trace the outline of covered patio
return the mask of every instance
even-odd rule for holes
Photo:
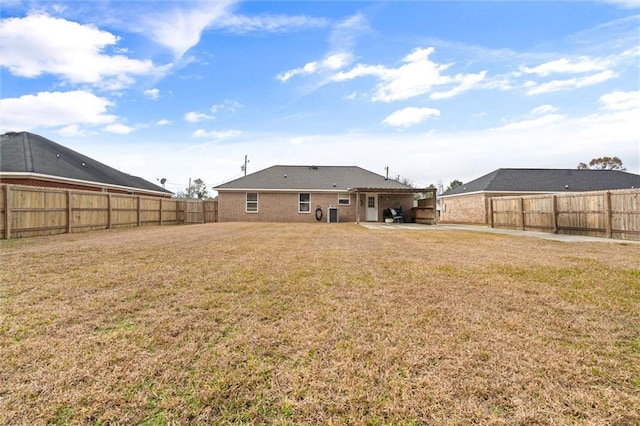
[[[356,188],[351,188],[347,191],[356,195],[356,224],[362,221],[369,222],[384,222],[384,216],[383,212],[387,209],[395,209],[403,216],[403,222],[435,223],[436,188],[384,188],[358,187]],[[417,193],[420,197],[416,206],[414,201]]]

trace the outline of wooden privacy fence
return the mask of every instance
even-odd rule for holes
[[[1,184],[0,189],[0,237],[6,239],[14,237],[24,237],[139,226],[200,223],[217,221],[217,200],[195,200],[173,199],[133,195],[57,189]]]
[[[640,189],[632,189],[577,193],[559,193],[534,196],[496,197],[489,199],[489,226],[556,233],[588,235],[601,237],[640,240]]]

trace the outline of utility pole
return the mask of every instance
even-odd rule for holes
[[[248,157],[249,156],[245,155],[244,160],[244,164],[245,165],[241,166],[241,170],[244,171],[244,176],[246,176],[247,172],[247,163],[249,162]]]

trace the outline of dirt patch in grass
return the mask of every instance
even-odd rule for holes
[[[374,231],[351,224],[242,224],[238,223],[118,230],[1,242],[0,424],[372,424],[639,424],[640,416],[640,247],[636,245],[556,242],[529,238],[467,232]]]

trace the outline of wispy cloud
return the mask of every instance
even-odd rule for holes
[[[578,73],[583,73],[606,70],[612,65],[611,60],[592,58],[586,56],[582,56],[574,60],[565,57],[551,61],[532,67],[523,66],[519,69],[524,73],[531,74],[536,74],[542,76],[546,76],[557,73],[569,73],[573,74]]]
[[[143,91],[144,95],[150,99],[155,100],[159,99],[160,95],[160,93],[159,89],[155,88],[154,88]]]
[[[347,66],[353,62],[354,58],[352,51],[358,35],[368,30],[368,23],[365,16],[360,12],[339,22],[334,26],[329,35],[329,48],[327,53],[322,59],[309,62],[303,66],[279,73],[276,78],[282,82],[285,82],[296,76],[319,74],[323,77],[326,73],[334,72]]]
[[[617,77],[617,73],[610,70],[607,70],[602,72],[582,77],[579,77],[562,80],[554,80],[539,84],[533,83],[526,93],[529,95],[536,95],[546,93],[570,90],[595,85],[611,79]]]
[[[115,134],[124,135],[132,133],[135,129],[135,128],[119,123],[115,123],[106,126],[102,129],[106,132]]]
[[[300,15],[276,15],[266,14],[254,16],[235,14],[233,8],[239,2],[236,0],[213,1],[186,3],[149,14],[137,24],[137,31],[144,34],[148,34],[155,42],[171,50],[176,59],[181,59],[185,53],[198,44],[204,31],[211,30],[219,30],[239,34],[243,34],[255,32],[281,32],[325,26],[328,22],[322,18],[317,18]]]
[[[192,112],[187,112],[184,116],[184,120],[190,123],[197,123],[201,121],[207,120],[211,120],[215,118],[213,115],[209,115],[202,113],[191,111]]]
[[[403,129],[420,123],[431,117],[440,117],[440,110],[429,108],[408,107],[403,109],[395,111],[383,120],[383,124],[394,127]]]
[[[606,94],[600,97],[600,101],[604,109],[613,110],[619,110],[640,109],[640,90],[636,91],[630,91],[628,92],[618,91]]]
[[[217,131],[210,131],[208,132],[203,129],[199,129],[193,132],[193,137],[198,138],[206,138],[215,140],[219,141],[239,136],[242,134],[242,131],[233,129],[229,130]]]

